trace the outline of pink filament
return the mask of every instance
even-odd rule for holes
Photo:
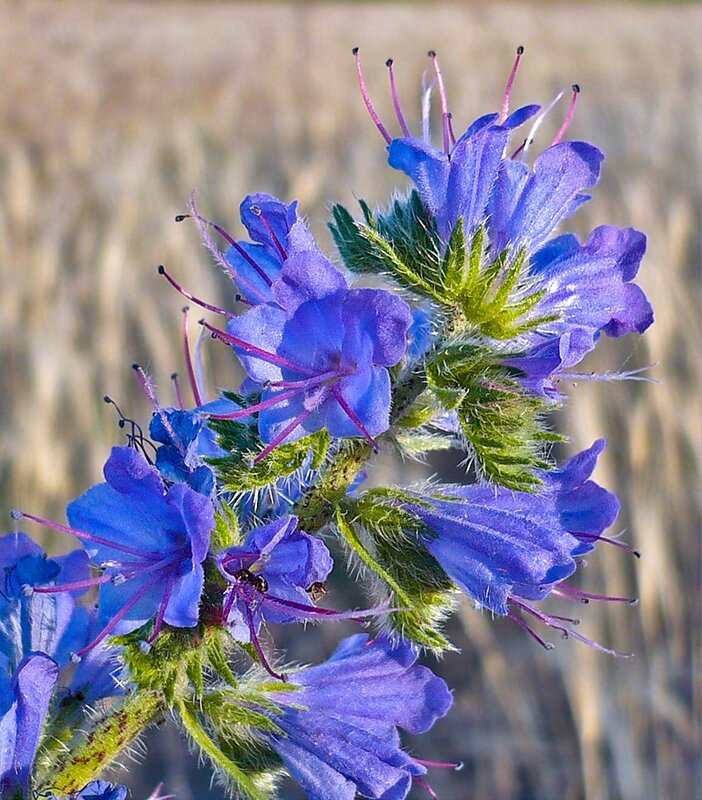
[[[355,47],[352,52],[355,58],[359,85],[363,100],[370,116],[379,131],[384,138],[387,144],[391,144],[392,138],[382,123],[373,105],[368,93],[360,61],[359,48]]]
[[[396,115],[404,136],[410,138],[411,134],[402,111],[394,75],[393,60],[388,58],[386,65],[388,67],[392,99]]]
[[[516,56],[505,89],[501,113],[499,120],[500,124],[504,122],[507,117],[509,110],[510,97],[519,66],[524,50],[523,46],[518,46]]]
[[[284,441],[287,436],[291,433],[311,415],[312,410],[305,410],[278,434],[253,460],[253,464],[256,465],[268,455],[280,444]]]
[[[250,210],[257,216],[259,217],[266,228],[274,243],[283,261],[287,260],[287,253],[275,232],[263,213],[261,209],[257,206],[252,206]],[[271,283],[270,278],[268,280],[269,286]]]
[[[141,366],[137,364],[132,364],[140,384],[147,397],[151,402],[162,423],[172,440],[174,445],[178,450],[181,455],[185,455],[186,450],[172,426],[167,415],[158,400],[153,383],[150,377]]]
[[[292,369],[299,372],[313,376],[317,374],[314,370],[296,363],[258,347],[228,333],[212,326],[203,320],[199,323],[212,333],[215,337],[227,344],[238,347],[247,352],[269,362]]]
[[[561,141],[572,121],[577,103],[578,96],[580,92],[580,88],[578,84],[573,84],[571,101],[564,121],[551,146],[558,144]]]
[[[278,680],[285,682],[287,677],[274,671],[266,658],[256,633],[255,626],[252,613],[249,605],[244,603],[244,611],[250,634],[251,641],[264,669],[273,677]]]
[[[378,446],[375,440],[371,435],[355,412],[347,402],[343,396],[338,386],[336,384],[331,388],[335,398],[341,407],[363,436],[363,437],[367,439],[373,448],[374,452],[378,452]]]
[[[158,269],[159,274],[163,275],[170,284],[183,296],[192,302],[212,312],[232,319],[236,315],[231,312],[209,303],[193,295],[182,287],[166,270],[164,266],[160,265]]]
[[[189,318],[187,306],[183,310],[183,339],[185,363],[191,388],[196,406],[200,407],[203,403],[203,399],[201,395],[196,377],[190,349],[188,321]]]
[[[181,410],[185,409],[184,400],[180,384],[177,373],[172,373],[171,378],[173,384],[177,402]]]
[[[224,414],[210,414],[209,416],[214,419],[231,420],[239,419],[267,409],[287,400],[299,394],[299,390],[291,390],[282,392],[273,397],[244,409]]]
[[[448,112],[447,98],[442,74],[435,51],[429,51],[429,56],[432,61],[437,81],[440,98],[442,113],[443,144],[444,148],[444,152],[448,155],[450,151],[449,135]]]

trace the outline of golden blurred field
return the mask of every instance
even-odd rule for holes
[[[597,477],[621,497],[626,538],[644,553],[640,563],[602,547],[580,577],[589,591],[640,596],[638,607],[584,607],[583,632],[637,656],[622,663],[570,641],[545,654],[511,624],[466,609],[451,626],[463,654],[447,656],[438,667],[456,688],[454,713],[417,744],[423,758],[465,760],[464,772],[430,776],[441,800],[663,800],[699,797],[700,631],[700,308],[699,283],[700,83],[702,14],[698,6],[484,3],[359,5],[85,2],[7,2],[0,4],[0,321],[0,511],[15,505],[60,519],[65,501],[97,480],[109,446],[121,439],[114,414],[101,400],[107,392],[141,420],[149,413],[129,369],[132,360],[148,364],[166,400],[170,372],[181,369],[180,299],[155,272],[161,262],[197,294],[220,304],[232,301],[193,228],[172,223],[195,186],[203,212],[236,230],[239,199],[252,190],[298,199],[326,244],[325,216],[332,201],[382,200],[398,185],[356,91],[351,46],[361,45],[371,93],[385,118],[392,117],[383,61],[393,55],[407,111],[415,105],[428,47],[439,51],[457,127],[498,105],[516,44],[528,49],[513,102],[545,102],[576,79],[584,89],[570,134],[596,142],[608,154],[603,181],[571,226],[581,233],[602,222],[639,226],[650,238],[640,280],[656,308],[657,323],[641,341],[604,342],[587,370],[655,365],[653,383],[592,383],[576,386],[561,425],[574,439],[569,454],[604,434],[611,439]],[[138,799],[161,778],[181,800],[222,796],[180,753],[176,734],[168,726],[152,738],[152,757],[128,777]],[[340,630],[318,629],[292,647],[293,657],[313,662],[328,654]],[[210,344],[211,387],[233,384],[234,371],[224,350]],[[543,145],[561,124],[563,106],[543,128]],[[386,459],[386,474],[400,474]]]

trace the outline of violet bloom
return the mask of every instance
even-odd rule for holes
[[[44,653],[30,653],[20,663],[12,676],[0,671],[0,796],[5,800],[17,800],[25,797],[29,787],[30,772],[37,750],[52,694],[58,678],[58,665]]]
[[[409,644],[394,644],[387,638],[370,639],[365,633],[343,640],[330,659],[322,664],[290,675],[290,683],[300,687],[300,691],[281,693],[271,697],[282,709],[283,713],[272,718],[284,735],[267,735],[268,742],[279,754],[291,775],[303,788],[309,800],[351,800],[358,795],[376,800],[401,800],[407,796],[415,779],[423,784],[421,776],[427,772],[424,763],[414,759],[401,749],[397,727],[416,735],[427,731],[451,707],[452,697],[444,681],[424,666],[414,665],[418,654]]]
[[[645,249],[645,235],[631,228],[598,227],[583,246],[572,234],[548,240],[559,224],[590,198],[585,192],[598,182],[604,153],[589,143],[562,140],[575,111],[579,88],[574,86],[570,108],[554,142],[535,159],[532,167],[523,159],[544,116],[554,104],[538,117],[524,144],[510,158],[506,149],[512,133],[539,110],[534,104],[508,115],[510,94],[521,55],[521,48],[507,84],[501,112],[479,117],[459,138],[454,137],[442,76],[434,52],[432,56],[442,109],[443,149],[433,147],[429,138],[429,89],[426,94],[423,111],[424,137],[412,137],[400,107],[390,61],[389,65],[393,101],[404,136],[393,139],[375,111],[366,90],[357,55],[362,94],[373,119],[388,144],[389,164],[407,174],[414,182],[426,208],[435,217],[440,236],[445,242],[461,217],[469,237],[481,226],[486,228],[489,253],[493,259],[508,248],[515,258],[522,252],[527,258],[528,292],[544,291],[544,298],[529,311],[534,320],[552,316],[556,319],[539,326],[538,332],[530,334],[520,367],[527,373],[527,380],[544,389],[539,374],[545,367],[543,347],[548,346],[548,360],[557,359],[555,372],[577,363],[593,347],[601,332],[617,338],[632,332],[642,333],[653,321],[652,310],[641,289],[632,283]]]
[[[343,275],[319,252],[310,250],[289,258],[279,277],[270,288],[276,304],[260,305],[229,321],[226,333],[205,325],[219,338],[232,346],[251,380],[263,389],[261,402],[245,410],[215,417],[237,419],[258,412],[258,427],[261,438],[267,445],[255,460],[263,458],[280,444],[294,441],[325,428],[332,437],[364,437],[371,441],[389,428],[391,390],[388,368],[398,363],[404,354],[412,317],[407,303],[389,291],[374,289],[349,289]]]
[[[214,526],[214,510],[210,499],[180,483],[167,488],[157,470],[149,464],[142,454],[129,447],[114,447],[104,469],[106,482],[92,488],[68,505],[67,514],[71,528],[26,514],[24,516],[76,537],[84,542],[92,563],[102,571],[100,577],[34,591],[56,592],[72,590],[91,585],[100,585],[99,612],[102,628],[91,644],[76,654],[79,658],[110,635],[130,632],[154,619],[153,632],[146,642],[151,643],[159,633],[164,622],[175,627],[192,627],[197,624],[204,577],[202,563],[207,555],[211,531]]]
[[[579,601],[593,599],[629,601],[624,598],[612,598],[586,593],[564,583],[576,570],[578,557],[592,550],[597,542],[606,541],[632,552],[627,546],[603,536],[603,531],[613,523],[620,511],[617,498],[590,479],[598,457],[606,443],[600,439],[589,449],[574,457],[559,469],[540,474],[545,484],[540,494],[530,494],[487,485],[440,487],[436,494],[421,495],[422,504],[407,506],[430,530],[421,538],[427,549],[455,583],[473,599],[477,607],[512,618],[545,646],[550,647],[514,612],[521,611],[531,615],[546,625],[608,652],[563,624],[577,624],[577,620],[544,613],[532,604],[552,594]]]
[[[119,785],[114,785],[102,780],[93,781],[76,794],[64,799],[67,800],[125,800],[128,796],[128,791],[126,787]],[[52,796],[48,800],[61,800]]]
[[[241,642],[253,644],[265,669],[276,678],[284,677],[271,670],[258,640],[258,632],[262,623],[285,623],[352,619],[356,620],[381,613],[380,609],[361,611],[339,612],[312,605],[325,594],[325,581],[333,566],[333,561],[324,543],[319,539],[297,529],[297,517],[287,516],[269,524],[253,529],[241,545],[224,550],[217,558],[218,568],[231,585],[224,599],[223,618],[234,638]]]

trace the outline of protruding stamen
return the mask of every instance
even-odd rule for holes
[[[519,616],[510,609],[508,611],[507,616],[518,625],[546,650],[549,651],[554,649],[554,644],[546,641],[541,637]]]
[[[578,84],[573,84],[572,89],[572,95],[570,105],[564,121],[551,146],[558,144],[561,141],[572,121],[577,103],[578,96],[580,92],[580,88]]]
[[[433,88],[433,83],[427,83],[427,74],[425,70],[422,76],[422,89],[421,108],[422,130],[422,136],[425,143],[430,144],[430,125],[431,103],[431,96]]]
[[[158,265],[158,273],[166,278],[167,281],[183,296],[192,302],[214,313],[230,318],[237,316],[232,312],[228,311],[207,302],[193,295],[182,287],[166,270],[163,265]]]
[[[582,533],[578,533],[577,538],[595,542],[603,542],[609,544],[630,554],[639,559],[641,558],[641,553],[628,544],[619,541],[610,537],[599,535]]]
[[[179,375],[175,372],[170,376],[173,383],[176,400],[180,409],[182,410],[185,408],[184,399],[182,393],[178,376]]]
[[[186,450],[172,426],[164,409],[159,402],[156,393],[153,383],[150,376],[146,372],[138,363],[133,363],[132,366],[136,374],[143,391],[151,402],[155,411],[159,416],[164,427],[172,440],[174,445],[181,455],[185,456]]]
[[[354,47],[352,51],[355,58],[359,85],[363,100],[370,116],[379,131],[385,140],[387,144],[391,144],[392,138],[382,123],[371,101],[366,85],[362,69],[358,47]]]
[[[564,584],[560,584],[557,588],[553,590],[555,594],[565,598],[578,601],[585,604],[592,600],[596,601],[615,602],[625,603],[631,605],[636,605],[638,602],[638,598],[631,598],[615,596],[610,596],[586,592],[571,586]]]
[[[524,46],[518,46],[516,53],[516,57],[511,70],[505,89],[501,113],[499,120],[500,124],[504,122],[507,117],[509,110],[510,97],[521,59],[524,52]]]
[[[26,512],[14,510],[14,514],[19,514],[19,517],[16,516],[12,517],[16,519],[23,518],[32,521],[56,531],[68,534],[80,540],[87,541],[142,558],[158,560],[162,558],[161,554],[151,552],[137,549],[124,544],[102,538],[86,532],[77,530],[53,521]]]
[[[189,380],[195,403],[199,408],[203,403],[203,398],[200,391],[191,356],[189,334],[189,318],[188,307],[183,307],[183,341],[185,362]]]
[[[159,606],[154,624],[154,628],[152,634],[147,638],[146,643],[151,646],[161,631],[164,623],[164,618],[168,605],[170,601],[173,589],[173,585],[171,582],[168,586]]]
[[[538,130],[547,116],[553,109],[563,96],[565,92],[563,89],[551,102],[536,118],[531,128],[521,149],[521,158],[524,159],[535,137]]]
[[[365,427],[356,413],[347,402],[337,384],[332,387],[332,392],[335,398],[341,407],[357,428],[364,438],[366,438],[371,445],[374,452],[378,453],[378,446],[375,440]]]
[[[437,762],[414,758],[414,761],[419,764],[428,768],[442,768],[451,769],[455,771],[461,771],[465,766],[463,762]]]
[[[147,446],[155,452],[157,447],[146,437],[141,426],[134,420],[125,416],[115,401],[110,396],[106,395],[102,398],[104,402],[114,407],[119,417],[118,424],[122,430],[128,425],[130,430],[126,433],[129,445],[140,450],[148,462],[152,463],[151,455],[147,450]]]
[[[102,629],[91,643],[79,651],[71,655],[71,661],[75,658],[79,661],[85,655],[93,649],[111,634],[121,621],[137,603],[163,579],[162,575],[158,575],[154,579],[143,584],[139,590],[134,595],[128,599],[122,607],[114,616],[106,626]]]
[[[219,266],[227,273],[245,290],[261,302],[268,302],[266,295],[252,283],[239,274],[223,255],[213,241],[208,232],[208,226],[213,227],[212,223],[201,217],[197,211],[193,192],[190,197],[189,206],[191,210],[191,215],[198,227],[201,237]],[[271,280],[242,247],[226,233],[227,240],[262,278],[266,284],[271,285]]]
[[[97,577],[73,582],[65,584],[43,587],[27,587],[32,589],[32,593],[43,594],[50,594],[77,591],[84,589],[86,590],[95,586],[111,582],[113,577],[112,575],[104,575]]]
[[[299,390],[291,390],[282,392],[273,397],[246,408],[224,414],[210,414],[209,416],[214,419],[229,420],[234,420],[243,418],[275,406],[299,394]]]
[[[350,371],[340,369],[326,372],[307,379],[296,381],[277,381],[267,384],[271,388],[287,388],[310,389],[328,382],[330,383],[349,375]]]
[[[309,368],[296,363],[274,353],[267,351],[215,327],[203,320],[200,320],[200,324],[212,333],[213,337],[229,345],[238,347],[246,352],[272,363],[292,369],[301,373],[316,376],[316,372]]]
[[[253,465],[257,464],[266,457],[279,445],[303,422],[310,416],[313,410],[305,410],[278,434],[253,460]]]
[[[449,111],[447,118],[447,122],[448,126],[449,136],[452,149],[456,145],[457,139],[454,132],[453,125],[453,115]]]
[[[261,208],[253,204],[250,208],[251,212],[260,219],[266,228],[274,243],[279,254],[284,261],[287,260],[287,254],[285,249],[279,239],[273,228],[263,213]]]
[[[385,62],[388,69],[393,103],[396,115],[404,136],[410,138],[411,138],[411,133],[405,119],[401,106],[395,80],[393,65],[393,59],[391,57]]]
[[[245,615],[250,634],[251,641],[262,665],[267,672],[274,678],[283,682],[287,680],[286,676],[275,672],[270,665],[265,655],[261,646],[255,629],[255,625],[250,607],[245,602],[244,607]]]
[[[450,152],[448,113],[447,98],[441,70],[438,61],[437,55],[435,51],[431,50],[428,55],[432,62],[437,81],[442,111],[442,118],[443,140],[444,152],[448,155]]]
[[[412,776],[412,781],[425,790],[430,797],[434,800],[439,800],[436,794],[426,780],[419,776]]]

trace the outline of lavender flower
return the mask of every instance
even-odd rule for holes
[[[280,444],[297,440],[325,428],[334,437],[365,436],[369,441],[389,428],[390,380],[387,368],[399,362],[405,352],[407,332],[412,322],[409,308],[399,297],[385,290],[349,289],[342,274],[319,252],[310,250],[289,258],[271,290],[277,304],[260,305],[229,321],[226,333],[206,325],[217,337],[230,344],[239,357],[250,379],[263,389],[261,402],[241,411],[215,416],[219,418],[238,419],[257,412],[260,437],[267,445],[256,460],[263,458]]]
[[[385,638],[372,640],[364,633],[343,640],[329,660],[318,666],[305,669],[290,675],[290,682],[301,690],[272,696],[284,711],[273,719],[283,733],[268,735],[268,741],[280,756],[293,778],[299,782],[311,800],[352,800],[357,795],[378,800],[401,800],[407,796],[414,780],[426,773],[425,766],[405,753],[399,745],[398,727],[414,734],[425,732],[448,711],[453,700],[446,684],[426,667],[415,665],[416,653],[408,644],[392,642]]]
[[[90,783],[75,795],[63,799],[52,796],[48,800],[126,800],[128,793],[127,787],[114,785],[102,780],[97,780]]]
[[[485,485],[442,487],[435,494],[421,495],[421,503],[406,506],[430,529],[422,538],[427,549],[456,584],[472,598],[477,606],[499,615],[507,615],[524,627],[542,644],[547,645],[514,612],[521,609],[546,625],[609,652],[571,629],[564,627],[564,623],[578,624],[574,619],[546,614],[532,605],[552,593],[577,601],[593,599],[624,600],[589,594],[563,583],[577,570],[576,558],[592,550],[598,541],[606,541],[629,550],[626,546],[601,535],[613,523],[620,511],[617,498],[590,479],[598,457],[606,444],[600,439],[589,449],[574,457],[558,470],[542,473],[545,489],[537,495]]]
[[[52,693],[58,677],[58,667],[54,661],[43,653],[30,653],[20,662],[12,677],[0,670],[0,796],[5,800],[13,800],[24,797],[28,789],[30,772],[36,753]]]
[[[159,633],[164,622],[177,627],[194,627],[198,620],[198,608],[204,581],[202,564],[208,552],[210,533],[214,526],[214,510],[210,499],[180,483],[167,489],[157,470],[149,464],[142,454],[129,447],[114,447],[104,469],[106,483],[99,484],[68,505],[67,513],[71,528],[26,514],[24,516],[76,537],[86,543],[91,561],[102,573],[99,577],[52,587],[52,592],[80,589],[92,585],[100,585],[99,615],[103,627],[89,646],[74,654],[79,658],[110,635],[129,632],[154,619],[153,632],[146,642],[151,643]]]

